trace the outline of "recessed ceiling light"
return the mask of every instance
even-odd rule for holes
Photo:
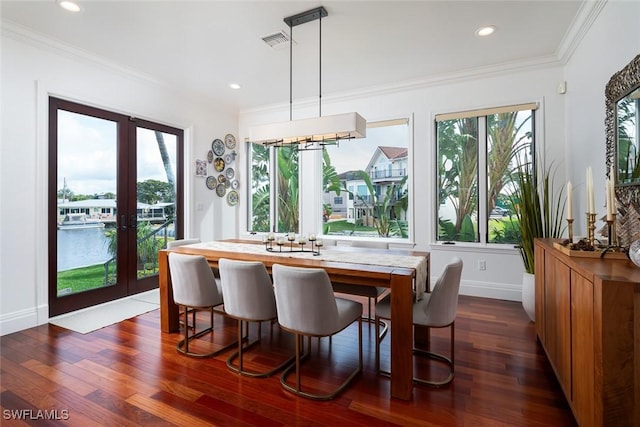
[[[476,35],[481,37],[488,36],[494,33],[497,27],[493,26],[484,26],[476,30]]]
[[[76,3],[72,1],[66,0],[61,0],[60,2],[59,0],[59,5],[66,10],[72,12],[80,12],[81,10],[80,6]]]
[[[235,83],[230,83],[229,86],[231,89],[239,89],[242,87],[239,84]]]

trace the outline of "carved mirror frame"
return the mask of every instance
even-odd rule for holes
[[[605,88],[605,97],[606,115],[605,119],[606,131],[606,174],[609,175],[612,163],[617,165],[617,149],[616,145],[617,133],[617,121],[616,106],[618,101],[623,98],[640,85],[640,54],[621,70],[612,76]],[[635,240],[640,239],[640,184],[621,184],[615,179],[615,192],[617,208],[616,225],[619,246],[628,247]],[[614,175],[618,176],[617,166],[614,171]]]

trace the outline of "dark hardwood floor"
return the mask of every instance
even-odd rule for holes
[[[450,386],[438,389],[415,385],[412,402],[389,399],[389,380],[374,373],[374,337],[367,324],[363,324],[364,348],[364,370],[345,392],[332,401],[320,402],[295,397],[281,388],[278,375],[265,379],[243,377],[229,371],[225,363],[230,351],[212,359],[192,359],[176,352],[175,345],[182,335],[160,333],[158,310],[122,322],[85,335],[69,331],[53,325],[44,325],[1,337],[0,404],[2,411],[1,425],[109,425],[196,426],[200,425],[267,426],[293,425],[430,426],[575,426],[575,421],[536,337],[533,324],[529,322],[519,303],[461,296],[456,324],[456,377]],[[303,371],[303,384],[325,390],[338,383],[357,362],[357,329],[355,324],[332,339],[312,340],[311,356]],[[260,368],[289,356],[294,341],[286,334],[263,323],[262,331],[263,341],[247,355],[246,367]],[[205,349],[232,341],[236,335],[235,322],[216,315],[216,332],[212,342],[206,338],[200,345]],[[432,331],[432,350],[447,352],[447,329]],[[421,374],[441,375],[439,368],[417,361],[415,370]],[[382,361],[388,365],[388,337],[383,342]],[[207,325],[206,312],[198,317],[198,326]],[[25,421],[17,420],[18,415],[29,418]]]

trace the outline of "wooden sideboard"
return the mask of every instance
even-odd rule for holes
[[[580,426],[640,426],[640,269],[629,260],[571,257],[566,255],[553,247],[553,239],[537,239],[535,247],[536,318],[536,332],[577,421]]]

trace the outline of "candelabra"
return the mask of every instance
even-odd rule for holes
[[[568,218],[567,220],[568,226],[568,237],[569,243],[573,243],[573,224],[574,220],[572,218]]]
[[[595,230],[596,214],[594,213],[586,213],[587,223],[587,239],[588,241],[592,246],[595,245]]]

